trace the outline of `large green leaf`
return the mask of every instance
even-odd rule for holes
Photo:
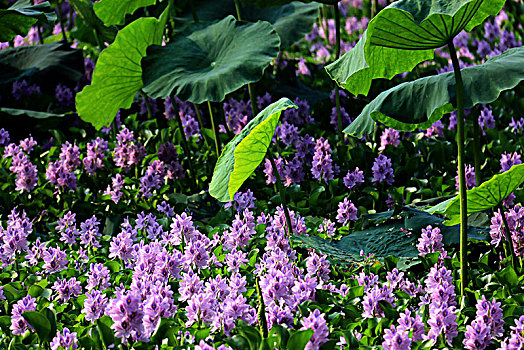
[[[98,36],[101,41],[109,43],[113,42],[117,32],[117,29],[114,27],[107,27],[96,15],[93,9],[93,3],[89,0],[70,0],[71,5],[73,6],[78,16],[82,19],[83,23],[91,29],[96,31]]]
[[[401,0],[393,3],[377,14],[370,22],[366,31],[355,47],[326,68],[329,75],[341,86],[355,95],[361,94],[368,95],[372,79],[383,78],[390,79],[396,75],[411,70],[417,64],[433,57],[435,48],[443,46],[463,29],[469,31],[482,22],[489,16],[498,13],[506,0],[454,0],[448,1],[426,0]]]
[[[412,131],[418,129],[426,129],[445,114],[455,110],[456,98],[456,83],[453,71],[438,75],[431,76],[400,84],[378,95],[344,131],[344,132],[360,138],[365,133],[371,133],[375,124],[375,120],[397,130]],[[461,69],[464,87],[464,108],[471,108],[478,104],[490,103],[497,99],[501,91],[513,88],[524,79],[524,47],[509,49],[502,54],[491,58],[482,65]]]
[[[17,109],[4,107],[0,107],[0,113],[4,113],[15,116],[21,116],[25,115],[33,118],[40,119],[44,119],[56,117],[63,117],[66,115],[64,114],[59,114],[37,111],[31,110]]]
[[[132,14],[139,8],[148,6],[156,4],[156,0],[101,0],[94,4],[94,10],[97,16],[107,25],[123,25],[125,22],[125,16],[128,14]]]
[[[36,311],[26,311],[21,314],[33,328],[41,341],[45,341],[51,336],[51,330],[52,326],[48,318],[41,313]]]
[[[311,329],[307,329],[305,330],[299,330],[294,332],[290,337],[287,344],[287,349],[290,350],[303,350],[313,335],[315,330]]]
[[[317,19],[319,14],[319,9],[321,5],[317,3],[312,3],[306,4],[299,1],[294,1],[281,6],[271,6],[260,9],[253,5],[248,5],[241,8],[241,17],[243,21],[255,22],[260,20],[269,22],[273,25],[281,40],[281,49],[285,49],[303,38],[307,34],[311,32],[313,25]],[[228,15],[232,15],[236,16],[236,11],[233,0],[207,0],[209,1],[200,2],[196,10],[200,21],[213,21],[221,19]],[[190,13],[185,16],[177,19],[180,24],[187,27],[188,23],[193,23],[193,18]]]
[[[468,215],[495,207],[499,204],[511,193],[518,187],[524,183],[524,164],[513,165],[510,170],[494,176],[489,180],[484,182],[479,186],[467,191],[467,207]],[[458,195],[454,198],[428,209],[428,212],[438,212],[447,216],[450,220],[446,221],[445,225],[454,225],[460,223],[460,198]]]
[[[81,50],[76,49],[72,49],[66,45],[58,43],[52,43],[43,45],[31,46],[23,46],[5,49],[0,51],[0,85],[5,84],[10,84],[17,80],[25,79],[29,77],[44,84],[56,79],[56,83],[64,80],[75,82],[82,77],[84,69],[83,56]]]
[[[227,94],[234,91],[248,83],[258,81],[262,76],[264,70],[277,55],[279,51],[280,39],[271,24],[264,22],[248,23],[236,21],[233,16],[229,16],[219,22],[209,25],[199,23],[194,25],[182,34],[175,37],[173,41],[166,46],[152,46],[147,51],[147,56],[142,60],[144,91],[153,98],[164,98],[170,95],[172,91],[182,100],[197,103],[206,101],[221,102]]]
[[[111,123],[120,108],[130,108],[135,95],[142,87],[142,69],[139,61],[145,56],[146,50],[149,45],[161,43],[164,28],[167,18],[168,9],[166,9],[159,19],[148,17],[138,19],[119,31],[114,42],[100,54],[94,71],[91,85],[85,87],[76,97],[77,112],[82,119],[92,124],[98,129]]]
[[[299,108],[287,98],[283,98],[278,101],[268,106],[246,125],[224,148],[219,158],[215,167],[209,190],[210,195],[223,202],[227,202],[232,200],[236,192],[247,178],[248,178],[263,160],[272,139],[277,124],[282,111],[291,107]]]
[[[39,21],[47,24],[51,24],[56,20],[56,16],[54,12],[51,8],[49,2],[45,2],[35,5],[34,6],[30,0],[21,0],[15,2],[12,6],[6,9],[0,9],[0,42],[7,42],[13,39],[17,35],[26,36],[32,25]]]

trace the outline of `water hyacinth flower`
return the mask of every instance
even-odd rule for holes
[[[13,306],[11,317],[11,324],[10,328],[14,336],[15,335],[20,335],[24,333],[28,328],[33,331],[35,330],[30,326],[22,315],[23,312],[30,311],[35,311],[37,306],[36,299],[31,296],[32,295],[28,295],[22,299],[17,301]]]
[[[58,246],[55,248],[49,247],[43,251],[42,257],[44,261],[43,267],[47,273],[52,274],[60,271],[66,268],[68,262],[67,258],[67,254],[63,251]]]
[[[94,175],[97,170],[104,168],[103,161],[106,156],[106,152],[108,149],[108,142],[104,140],[99,137],[87,143],[87,152],[86,157],[82,160],[86,171],[89,175]]]
[[[397,328],[392,324],[390,328],[385,330],[384,338],[384,342],[382,343],[382,347],[386,350],[406,350],[411,349],[411,344],[412,340],[409,337],[409,332],[407,332],[401,328]]]
[[[348,172],[346,176],[345,176],[343,180],[346,187],[350,189],[354,187],[356,184],[360,183],[364,183],[364,178],[363,171],[361,171],[357,166],[353,172],[352,172],[348,170]]]
[[[381,151],[385,150],[386,146],[389,145],[396,147],[400,144],[400,132],[397,130],[390,128],[385,128],[380,138],[380,144],[379,151]]]
[[[481,128],[483,135],[486,135],[484,130],[488,129],[495,128],[495,119],[493,115],[493,112],[486,107],[484,107],[481,111],[480,116],[479,114],[478,122],[481,127]]]
[[[324,180],[327,184],[328,180],[334,179],[334,175],[338,173],[339,169],[338,165],[334,164],[331,157],[331,148],[329,144],[328,140],[321,137],[320,139],[317,139],[315,147],[315,152],[313,156],[313,160],[311,170],[313,177],[317,180]]]
[[[500,163],[501,167],[501,171],[504,172],[510,170],[513,165],[515,165],[522,164],[521,155],[516,152],[510,153],[509,154],[505,152],[501,155]]]
[[[383,155],[379,155],[375,160],[372,169],[373,173],[373,177],[372,181],[382,183],[384,182],[389,185],[392,185],[394,181],[394,175],[392,167],[391,159]]]
[[[124,342],[131,336],[136,336],[144,332],[144,329],[142,321],[144,314],[142,307],[141,298],[129,290],[127,293],[118,293],[108,304],[105,312],[114,322],[111,326],[115,333],[115,336],[119,338],[123,338]]]
[[[465,168],[466,176],[466,187],[468,190],[473,188],[476,187],[475,172],[474,168],[472,165],[466,164],[466,170]],[[456,189],[459,189],[459,181],[458,168],[457,170],[457,174],[455,178],[456,185]]]
[[[9,144],[10,139],[9,132],[3,128],[1,128],[0,131],[0,146],[5,146],[8,144]]]
[[[329,328],[326,323],[324,316],[317,308],[306,318],[302,319],[302,326],[301,330],[309,329],[313,329],[314,332],[311,338],[306,345],[305,349],[310,350],[314,350],[319,349],[321,345],[325,343],[328,339],[329,332]]]
[[[254,201],[257,199],[253,196],[253,192],[249,189],[245,192],[237,191],[234,196],[233,202],[229,202],[224,205],[225,209],[232,207],[234,202],[234,207],[237,212],[240,213],[247,209],[251,209],[255,208]]]
[[[67,302],[69,299],[74,298],[81,294],[82,290],[79,280],[78,282],[74,276],[70,280],[61,279],[59,276],[58,279],[51,288],[58,294],[54,298],[60,302]]]
[[[442,235],[438,227],[433,228],[432,226],[428,226],[422,229],[421,237],[419,239],[417,246],[418,251],[421,256],[431,253],[439,251],[444,253],[444,246],[442,242]]]
[[[338,222],[345,226],[351,221],[356,221],[358,217],[357,216],[357,212],[358,212],[356,207],[350,200],[349,202],[347,198],[344,198],[344,200],[338,203],[337,217],[336,218]]]
[[[107,304],[107,299],[104,294],[99,291],[94,289],[86,293],[86,298],[84,301],[84,306],[81,312],[85,314],[85,319],[91,322],[95,322],[96,320],[104,315]]]
[[[51,349],[54,350],[62,349],[67,350],[73,350],[79,348],[78,340],[76,332],[71,332],[66,326],[63,330],[54,337],[50,344]]]

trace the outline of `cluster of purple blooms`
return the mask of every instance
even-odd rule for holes
[[[190,139],[193,135],[197,135],[197,140],[201,139],[200,130],[200,126],[198,122],[195,118],[196,115],[195,106],[188,102],[183,102],[176,98],[175,99],[175,107],[173,104],[170,97],[167,97],[164,102],[165,110],[164,114],[167,119],[172,119],[175,117],[174,113],[178,112],[181,119],[184,132],[186,139]]]
[[[516,205],[514,207],[504,212],[510,233],[508,237],[511,237],[516,255],[522,258],[524,257],[524,207]],[[491,219],[490,231],[491,243],[497,247],[501,242],[506,240],[507,235],[506,234],[502,218],[500,211],[496,211]]]
[[[74,172],[81,164],[79,147],[75,144],[72,144],[67,141],[62,146],[58,161],[50,162],[46,170],[46,179],[57,188],[65,188],[75,190],[77,189],[77,178]]]
[[[27,240],[28,236],[33,232],[33,226],[31,222],[24,211],[20,213],[14,208],[8,216],[7,225],[7,229],[0,225],[0,261],[4,267],[13,264],[15,260],[20,254],[29,250]]]
[[[394,176],[391,159],[386,156],[381,154],[376,158],[372,167],[373,177],[372,181],[381,183],[385,182],[388,185],[392,185],[394,182]]]
[[[328,140],[322,137],[316,140],[315,151],[313,156],[313,160],[311,170],[314,179],[318,180],[322,180],[327,183],[328,181],[333,179],[335,175],[339,173],[339,167],[333,161],[331,157],[331,148],[329,144]]]
[[[13,87],[12,92],[13,96],[16,100],[20,100],[23,96],[30,96],[34,94],[41,94],[41,90],[40,87],[35,84],[29,85],[27,81],[25,80],[21,80],[23,81],[16,81],[13,83]]]
[[[503,318],[503,313],[501,307],[501,303],[496,301],[494,297],[491,302],[487,300],[483,294],[481,299],[477,301],[476,308],[477,310],[475,319],[467,326],[463,343],[466,349],[473,350],[483,350],[492,343],[492,339],[498,339],[503,335],[504,331],[503,327],[504,323]]]
[[[5,159],[9,157],[12,158],[9,170],[16,174],[16,178],[15,183],[17,191],[27,191],[29,192],[35,188],[38,182],[38,173],[36,165],[31,162],[28,156],[37,144],[32,137],[20,141],[19,145],[12,143],[7,144],[9,141],[9,133],[3,129],[0,132],[3,143],[8,145],[5,148],[3,158]]]
[[[127,128],[128,127],[123,127],[119,132],[116,137],[117,143],[113,151],[113,158],[115,165],[125,170],[129,169],[133,165],[138,165],[142,160],[145,156],[145,149],[143,145],[137,142],[134,137],[134,133]]]

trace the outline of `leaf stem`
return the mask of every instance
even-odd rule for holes
[[[152,113],[151,105],[150,105],[148,97],[141,88],[139,91],[139,92],[142,97],[143,98],[146,105],[148,117],[148,119],[152,119],[153,116]]]
[[[342,117],[341,112],[340,99],[339,88],[336,82],[334,82],[335,88],[335,96],[337,116],[337,128],[338,138],[339,144],[343,144],[344,136],[342,130]],[[337,3],[333,5],[334,10],[335,24],[336,43],[335,50],[335,61],[340,57],[341,44],[340,40],[340,11]]]
[[[511,233],[505,214],[502,203],[499,203],[498,206],[502,219],[504,227],[504,231],[506,242],[506,258],[509,258],[509,255],[511,255],[512,261],[512,265],[513,269],[517,272],[517,258],[514,250]]]
[[[257,113],[257,107],[255,95],[253,91],[253,88],[251,83],[248,83],[248,89],[250,97],[251,106],[252,112],[252,118],[256,117]]]
[[[204,127],[204,123],[203,125],[202,117],[200,112],[199,107],[197,104],[193,103],[194,108],[196,113],[199,124],[201,131]],[[206,146],[208,146],[208,143],[206,138],[202,136],[202,137]]]
[[[474,118],[477,116],[475,112],[474,115],[473,121],[474,127],[474,162],[475,180],[477,188],[482,183],[481,168],[480,170],[481,164],[481,146],[480,141],[481,137],[480,132],[480,127],[478,122],[478,118]]]
[[[267,154],[267,158],[268,158],[271,164],[276,180],[277,185],[280,195],[281,202],[284,212],[286,220],[286,224],[288,229],[288,233],[291,238],[292,232],[292,225],[289,213],[287,206],[286,195],[284,188],[283,188],[281,179],[276,165],[272,155],[270,151],[268,150]]]
[[[237,14],[237,19],[238,21],[242,21],[240,9],[240,5],[238,0],[234,0],[236,12]]]
[[[60,25],[62,34],[63,35],[63,39],[65,43],[68,43],[68,39],[67,37],[63,19],[61,5],[62,5],[62,1],[58,1],[57,4],[56,9],[59,20]]]
[[[457,117],[457,136],[458,158],[459,184],[460,206],[460,215],[461,219],[460,230],[460,289],[461,296],[464,296],[467,283],[467,200],[465,168],[465,134],[464,121],[463,82],[458,59],[452,37],[448,42],[448,46],[453,66],[456,83]]]
[[[215,146],[217,155],[217,159],[220,156],[221,152],[220,142],[219,138],[219,134],[218,130],[212,110],[212,107],[210,101],[207,101],[208,105],[209,112],[212,125],[212,127],[215,137]]]
[[[256,289],[258,297],[259,305],[258,315],[258,320],[261,334],[264,339],[268,337],[268,326],[265,311],[265,306],[262,292],[261,291],[259,283],[259,279],[260,278],[256,277]]]

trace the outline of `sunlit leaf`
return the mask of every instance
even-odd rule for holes
[[[172,92],[182,100],[197,103],[206,101],[221,102],[227,94],[236,90],[248,83],[258,81],[262,76],[264,70],[277,55],[279,51],[280,39],[272,26],[266,22],[249,23],[236,21],[234,17],[229,16],[219,22],[209,25],[199,23],[195,24],[182,34],[175,37],[173,41],[165,46],[152,46],[147,51],[147,55],[142,61],[143,72],[144,90],[151,98],[165,98]]]
[[[235,193],[258,166],[264,158],[273,136],[281,113],[282,111],[291,107],[299,108],[287,98],[283,98],[278,101],[268,106],[246,125],[224,148],[219,158],[215,167],[209,190],[210,195],[223,202],[227,202],[233,200]]]
[[[139,8],[148,6],[156,4],[156,0],[101,0],[94,3],[94,10],[97,16],[107,25],[123,25],[125,22],[125,16],[128,14],[132,14]]]
[[[17,35],[26,36],[29,30],[37,21],[41,21],[42,23],[51,24],[57,19],[55,13],[51,8],[49,2],[44,2],[39,4],[33,5],[30,0],[20,0],[15,2],[12,6],[6,9],[0,9],[0,42],[7,42],[13,39]]]
[[[510,194],[517,188],[524,183],[524,164],[513,165],[510,170],[494,176],[489,180],[484,182],[479,186],[467,191],[467,209],[468,215],[495,207],[499,204]],[[454,225],[460,223],[460,199],[458,195],[451,200],[447,201],[427,210],[443,214],[451,220],[446,221],[446,225]]]
[[[364,133],[371,134],[376,121],[380,122],[391,128],[398,130],[411,131],[418,129],[427,129],[445,114],[455,110],[456,98],[456,83],[453,71],[441,74],[422,78],[400,84],[378,95],[344,131],[344,132],[357,137],[362,137]],[[502,91],[514,88],[524,79],[524,48],[520,47],[507,50],[500,55],[492,57],[483,64],[462,69],[462,73],[464,88],[464,108],[471,108],[475,105],[489,103],[495,101]]]
[[[391,79],[397,74],[412,70],[419,63],[434,57],[434,49],[446,45],[449,40],[465,29],[469,31],[482,22],[489,16],[499,12],[505,1],[501,0],[486,1],[482,0],[458,0],[444,1],[422,0],[401,0],[393,3],[378,13],[370,22],[366,31],[355,47],[345,54],[338,60],[326,67],[328,74],[341,86],[355,95],[362,94],[367,96],[373,79],[382,78]]]
[[[142,69],[139,61],[145,56],[147,46],[154,44],[160,44],[167,16],[167,8],[159,19],[148,17],[138,19],[119,31],[114,42],[100,54],[93,75],[92,83],[84,88],[76,97],[77,112],[82,119],[92,124],[97,129],[110,124],[120,108],[130,108],[135,95],[142,87]]]

